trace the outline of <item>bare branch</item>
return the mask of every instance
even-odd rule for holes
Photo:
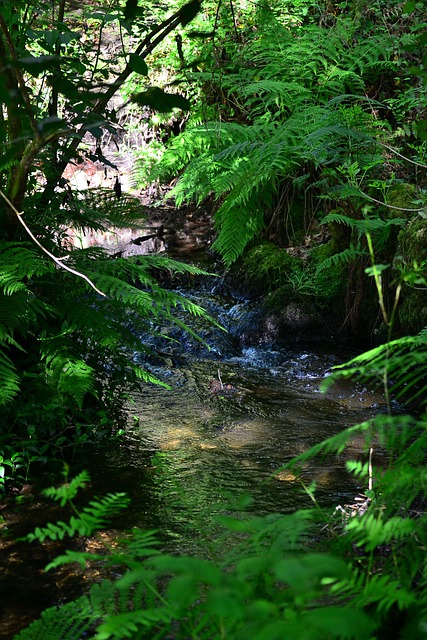
[[[106,297],[105,293],[98,289],[88,276],[76,270],[69,267],[62,262],[62,258],[58,258],[55,256],[44,247],[34,235],[26,224],[23,219],[23,212],[19,212],[0,188],[0,194],[15,214],[20,223],[24,228],[27,233],[39,248],[54,261],[57,266],[83,279],[101,296]]]
[[[362,196],[371,201],[391,209],[409,212],[418,213],[422,212],[426,210],[426,206],[419,208],[406,208],[398,206],[391,205],[384,202],[376,199],[370,196],[364,192],[359,188],[359,192],[360,192]]]
[[[427,165],[423,164],[405,156],[390,146],[380,141],[377,141],[378,144],[383,147],[389,150],[406,161],[422,168],[427,169]]]

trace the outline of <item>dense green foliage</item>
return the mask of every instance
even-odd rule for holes
[[[291,638],[296,640],[337,638],[366,640],[391,637],[414,640],[424,637],[427,614],[426,584],[427,572],[425,551],[427,526],[425,513],[426,485],[425,450],[427,442],[427,422],[406,416],[381,415],[365,423],[349,428],[302,455],[287,465],[295,469],[310,456],[342,452],[354,437],[365,436],[367,447],[382,445],[389,458],[388,464],[370,469],[369,462],[347,461],[347,469],[367,484],[363,501],[337,508],[334,515],[319,508],[302,510],[286,516],[244,517],[241,512],[244,502],[228,506],[227,514],[215,517],[223,527],[223,535],[212,542],[217,557],[213,559],[171,555],[160,552],[153,532],[138,530],[117,549],[107,556],[71,551],[55,559],[45,570],[51,570],[63,563],[78,562],[83,569],[88,562],[100,562],[120,573],[121,577],[113,582],[106,580],[93,586],[87,594],[61,607],[46,610],[40,619],[16,636],[16,640],[78,640],[89,635],[100,640],[128,638],[169,638],[172,629],[175,638],[252,638],[259,640]],[[28,536],[29,541],[60,538],[72,528],[79,529],[71,523],[53,524]],[[72,480],[69,488],[48,489],[48,494],[57,500],[72,499],[84,476]],[[84,521],[89,510],[92,524],[104,516],[103,500],[84,509],[76,521]],[[389,359],[395,366],[402,354],[394,353]],[[229,539],[234,539],[232,550],[226,553],[220,549],[229,548]],[[123,498],[117,495],[116,502],[122,507]],[[237,509],[241,511],[237,517],[229,514]],[[313,497],[314,486],[307,489]],[[114,506],[110,496],[107,504]]]
[[[199,269],[156,255],[121,258],[99,248],[78,246],[79,235],[117,228],[138,228],[144,223],[140,199],[111,188],[76,189],[69,176],[85,162],[98,163],[119,176],[119,169],[103,155],[102,132],[118,135],[118,122],[110,100],[131,74],[147,75],[146,57],[171,30],[188,23],[198,10],[198,3],[185,3],[156,27],[152,16],[129,15],[114,3],[99,11],[83,4],[81,12],[59,3],[1,1],[0,6],[0,143],[0,390],[2,459],[0,468],[2,481],[18,472],[25,478],[30,463],[45,460],[47,455],[60,453],[72,442],[85,442],[93,436],[96,425],[108,431],[120,416],[126,392],[140,381],[160,383],[134,362],[134,354],[146,350],[138,335],[158,331],[163,320],[183,324],[173,313],[177,307],[197,316],[205,312],[183,297],[175,295],[158,285],[154,272],[200,273]],[[157,109],[189,108],[185,97],[157,89],[155,105]],[[117,37],[119,48],[108,60],[102,36],[107,28]],[[138,93],[133,98],[137,104],[152,104],[152,97]],[[86,23],[89,36],[83,31]]]
[[[182,134],[170,139],[160,160],[147,175],[147,161],[136,162],[135,177],[141,182],[180,176],[172,192],[178,203],[215,199],[217,236],[214,246],[228,266],[235,262],[252,240],[263,236],[291,255],[295,246],[317,244],[309,239],[318,234],[320,222],[329,226],[329,249],[326,262],[319,261],[319,253],[307,255],[304,264],[310,286],[296,286],[296,291],[313,296],[322,289],[320,271],[344,261],[349,267],[341,272],[341,281],[347,284],[344,322],[352,333],[371,331],[374,319],[364,325],[361,315],[376,315],[365,308],[376,304],[363,274],[370,261],[366,238],[361,234],[367,218],[375,241],[377,261],[390,267],[385,277],[389,283],[415,271],[425,278],[426,252],[415,259],[412,247],[397,241],[398,228],[403,227],[402,238],[420,226],[425,249],[425,197],[426,141],[421,137],[427,97],[421,62],[426,25],[421,3],[408,3],[404,12],[400,3],[379,1],[372,4],[343,2],[337,3],[244,3],[220,4],[217,12],[206,10],[196,18],[201,30],[214,34],[202,49],[188,43],[184,49],[185,67],[176,73],[176,82],[187,82],[199,97],[198,107],[191,113]],[[420,330],[426,323],[421,296],[410,291],[411,281],[407,277],[403,293],[411,308],[398,314],[403,331]],[[332,289],[326,302],[336,307],[342,294]],[[274,270],[269,254],[265,256],[265,271]],[[251,267],[243,260],[242,272]],[[418,323],[412,308],[418,308]]]
[[[153,532],[137,530],[120,547],[103,554],[69,551],[48,564],[52,572],[63,563],[97,563],[121,577],[96,584],[77,600],[49,609],[16,640],[59,640],[145,638],[295,640],[423,638],[427,631],[426,502],[426,330],[405,338],[392,336],[402,307],[417,331],[425,324],[415,298],[426,289],[425,126],[426,94],[422,3],[409,2],[404,13],[399,2],[349,3],[281,2],[187,2],[162,22],[158,6],[149,11],[132,1],[95,10],[82,4],[83,15],[64,4],[0,0],[0,225],[0,406],[2,410],[0,478],[28,475],[30,465],[110,428],[130,387],[142,381],[162,383],[134,363],[133,354],[145,349],[137,335],[160,332],[162,321],[182,323],[173,313],[177,306],[192,314],[205,314],[190,301],[161,287],[153,274],[165,270],[195,274],[201,271],[158,255],[124,259],[97,248],[77,248],[69,241],[74,232],[140,225],[140,200],[110,189],[72,190],[63,171],[85,157],[118,170],[102,153],[102,131],[117,135],[119,124],[110,100],[119,90],[163,124],[172,109],[184,132],[170,139],[159,164],[153,162],[162,148],[156,138],[149,154],[135,169],[136,181],[181,177],[172,191],[178,203],[212,198],[217,202],[215,247],[230,266],[254,240],[269,240],[251,246],[247,263],[271,288],[290,284],[303,295],[315,295],[319,285],[328,301],[342,293],[324,274],[350,264],[349,288],[360,306],[357,283],[369,281],[378,304],[385,343],[337,369],[332,378],[346,377],[383,386],[388,411],[322,442],[287,465],[295,469],[311,456],[341,454],[354,437],[365,437],[367,461],[347,461],[347,469],[366,485],[362,501],[343,506],[331,516],[316,504],[314,485],[306,488],[316,507],[285,516],[247,517],[233,504],[217,520],[225,529],[217,551],[237,533],[232,550],[209,559],[164,554]],[[109,494],[78,510],[73,499],[88,478],[85,472],[44,493],[74,511],[70,519],[35,529],[26,539],[34,544],[76,536],[90,536],[129,502],[123,493]],[[146,58],[160,44],[163,48],[155,64],[170,62],[177,72],[172,84],[184,84],[186,95],[166,92],[148,82]],[[321,228],[328,228],[327,242],[298,258],[291,250]],[[120,50],[108,59],[102,43],[106,28],[116,28]],[[416,416],[393,414],[393,396],[411,402]],[[381,446],[383,463],[371,469],[370,449]]]

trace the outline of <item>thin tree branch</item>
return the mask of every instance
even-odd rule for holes
[[[182,19],[181,11],[179,10],[165,20],[151,31],[138,46],[133,53],[145,59],[162,40],[179,25]],[[68,146],[63,155],[63,159],[57,165],[57,175],[45,186],[45,194],[49,193],[56,185],[59,178],[66,166],[75,153],[84,135],[86,125],[82,125],[75,134],[75,136]],[[109,101],[132,72],[129,63],[125,68],[109,86],[107,90],[101,94],[97,102],[87,114],[100,114],[105,108]],[[157,34],[157,38],[153,39]]]
[[[99,290],[88,276],[76,270],[69,267],[62,262],[62,259],[55,256],[44,247],[35,236],[23,220],[23,212],[19,212],[0,188],[0,194],[15,214],[27,233],[36,245],[47,255],[54,261],[57,266],[83,279],[101,296],[106,297],[106,294]]]
[[[140,43],[134,52],[134,55],[138,55],[143,59],[147,57],[162,40],[180,24],[181,17],[178,11],[175,15],[162,23],[162,28],[158,27],[154,30]],[[109,88],[102,96],[93,109],[91,113],[100,113],[105,107],[111,98],[132,72],[129,64],[127,64],[124,70],[117,77],[115,81],[111,84]],[[154,35],[158,32],[161,31],[157,38],[154,41],[150,42]]]
[[[412,208],[407,208],[391,205],[382,201],[376,199],[370,196],[364,192],[358,187],[359,191],[361,194],[363,196],[367,199],[371,201],[391,209],[409,212],[415,213],[419,213],[426,210],[426,206],[419,208],[416,209]]]
[[[377,142],[378,144],[383,147],[389,150],[401,158],[406,161],[422,168],[427,169],[427,165],[421,163],[411,159],[398,152],[397,150],[382,142],[378,141]]]
[[[237,24],[235,14],[233,2],[233,0],[230,0],[230,6],[233,22],[234,29],[235,33],[236,39],[238,42],[241,41],[237,28]]]

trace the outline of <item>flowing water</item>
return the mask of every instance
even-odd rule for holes
[[[208,309],[211,315],[228,329],[228,333],[198,320],[193,327],[204,337],[205,344],[197,344],[175,327],[165,328],[165,339],[153,341],[149,336],[141,336],[141,341],[150,344],[159,355],[146,361],[137,353],[134,358],[170,385],[170,389],[145,385],[128,403],[128,428],[123,436],[75,458],[71,473],[87,468],[92,478],[92,491],[98,495],[124,490],[131,497],[132,505],[120,519],[120,528],[144,527],[157,529],[166,548],[207,555],[216,535],[215,514],[240,508],[229,504],[240,494],[249,494],[253,500],[247,510],[252,514],[285,513],[311,504],[305,488],[315,480],[319,504],[332,507],[348,502],[360,489],[345,470],[345,456],[318,459],[305,463],[299,473],[280,468],[293,457],[348,426],[367,419],[383,409],[381,396],[348,383],[337,384],[325,395],[318,386],[333,366],[347,360],[352,354],[333,344],[294,344],[241,346],[238,339],[238,323],[243,314],[248,319],[254,304],[219,294],[217,285],[208,280],[198,289],[187,289],[181,292]],[[41,568],[60,551],[54,547],[28,553],[22,546],[18,549],[10,542],[1,549],[9,568],[3,582],[2,593],[5,615],[0,637],[9,638],[43,609],[80,592],[84,581],[80,573],[69,567],[53,576],[43,574]],[[17,514],[19,536],[40,524],[40,515],[46,508],[45,503],[34,502],[29,509],[25,504]],[[356,442],[347,456],[365,457],[363,442]]]
[[[304,487],[316,482],[318,503],[333,506],[350,500],[360,488],[345,470],[345,456],[320,459],[305,463],[299,473],[280,468],[292,458],[346,427],[369,418],[382,409],[382,398],[364,388],[356,388],[348,383],[338,384],[324,395],[318,387],[332,367],[350,356],[332,345],[260,345],[242,348],[226,333],[198,322],[197,328],[208,344],[197,345],[180,332],[174,335],[175,341],[165,366],[160,359],[142,363],[171,386],[170,390],[146,385],[129,403],[129,426],[121,444],[102,450],[90,470],[97,487],[129,492],[133,503],[126,516],[128,524],[156,528],[164,540],[190,552],[203,543],[216,513],[224,509],[230,496],[248,494],[253,498],[248,512],[256,514],[288,512],[311,504]],[[237,306],[240,314],[246,303],[221,298],[205,288],[204,292],[188,293],[194,301],[202,304],[225,325],[235,322]],[[355,444],[350,456],[364,457],[362,442]],[[163,353],[164,343],[153,345]],[[168,333],[169,338],[174,334],[172,327]]]

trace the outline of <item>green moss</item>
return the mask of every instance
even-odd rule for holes
[[[427,220],[415,218],[398,235],[398,249],[397,253],[401,258],[405,264],[410,265],[415,261],[419,264],[427,260]]]
[[[261,294],[274,292],[279,290],[278,297],[273,301],[273,305],[280,306],[280,296],[299,300],[309,297],[316,299],[321,306],[329,305],[331,301],[341,303],[345,295],[346,285],[348,274],[347,264],[334,264],[326,269],[319,268],[322,262],[337,252],[335,239],[318,246],[311,250],[308,256],[304,259],[291,255],[286,251],[269,242],[261,242],[251,248],[246,252],[239,265],[238,278],[252,289],[257,291]]]
[[[329,258],[339,252],[337,249],[337,243],[335,238],[331,238],[331,240],[312,249],[310,253],[310,267],[313,272],[313,281],[317,296],[322,307],[334,301],[338,306],[337,309],[341,309],[346,293],[348,278],[348,267],[346,263],[340,262],[336,264],[332,264],[326,268],[322,268],[322,263]]]
[[[406,334],[416,334],[422,329],[427,326],[427,296],[426,291],[421,291],[413,288],[405,287],[401,298],[401,302],[398,309],[398,316],[400,332]]]
[[[327,242],[313,247],[310,252],[310,259],[313,264],[317,267],[324,261],[328,258],[335,254],[339,251],[337,244],[334,238],[330,238],[332,239]]]
[[[275,291],[270,293],[266,298],[264,302],[265,308],[269,313],[278,313],[282,311],[290,302],[301,301],[301,296],[295,292],[292,286],[288,285],[284,285]]]
[[[418,276],[422,279],[427,280],[427,219],[414,218],[399,234],[397,251],[394,263],[396,278],[400,280],[405,274],[416,271]],[[402,289],[401,300],[398,311],[399,326],[402,333],[416,333],[427,325],[427,293],[423,284],[412,286],[406,281]]]
[[[300,268],[302,261],[298,258],[290,255],[284,250],[269,242],[261,242],[249,249],[244,255],[239,264],[238,274],[243,280],[247,284],[254,288],[260,289],[261,292],[266,292],[274,290],[282,286],[288,282],[291,275],[296,269]]]
[[[386,202],[393,207],[400,207],[403,209],[410,209],[417,208],[413,201],[419,200],[420,194],[415,186],[407,183],[400,183],[392,186],[388,192]],[[408,213],[404,211],[394,210],[387,208],[387,210],[389,217],[404,217]]]

